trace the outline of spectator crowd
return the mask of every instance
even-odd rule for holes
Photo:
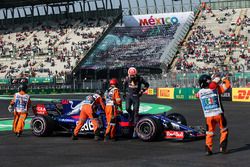
[[[94,43],[104,32],[112,22],[113,18],[109,18],[105,19],[90,19],[84,20],[76,19],[58,20],[46,22],[37,22],[33,28],[31,24],[24,24],[11,26],[0,29],[0,76],[1,78],[25,76],[36,76],[40,77],[59,76],[63,76],[67,73],[69,73],[91,47]]]
[[[249,55],[250,51],[250,47],[248,47],[249,40],[248,38],[250,31],[250,18],[247,17],[250,13],[250,10],[246,9],[232,9],[222,8],[218,10],[212,10],[210,6],[205,6],[201,12],[198,18],[194,24],[189,34],[180,47],[177,56],[175,67],[172,71],[179,72],[198,73],[209,72],[213,73],[218,72],[241,72],[250,71],[250,59]]]

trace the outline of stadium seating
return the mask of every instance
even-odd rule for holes
[[[250,61],[248,54],[250,51],[248,45],[248,41],[250,20],[248,17],[250,10],[248,9],[227,9],[227,8],[216,10],[211,10],[211,8],[206,8],[208,9],[202,11],[200,15],[185,41],[179,50],[178,58],[174,67],[173,72],[187,72],[191,73],[214,72],[244,72],[250,70]]]
[[[0,30],[0,78],[12,76],[20,77],[29,76],[43,77],[58,76],[64,76],[65,73],[70,72],[92,45],[103,33],[107,29],[113,18],[107,18],[106,20],[102,19],[91,19],[83,21],[76,19],[71,19],[56,21],[50,21],[47,23],[43,22],[43,23],[37,22],[33,29],[31,24],[16,25],[12,27],[8,27],[4,30]]]

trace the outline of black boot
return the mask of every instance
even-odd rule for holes
[[[112,143],[113,142],[116,142],[117,141],[117,137],[113,137],[115,138],[111,138]]]
[[[108,135],[104,137],[104,142],[108,142],[110,138],[109,137]]]
[[[18,132],[20,133],[16,133],[17,138],[18,137],[21,137],[22,132]]]
[[[94,135],[94,140],[97,141],[101,139],[100,134],[100,129],[98,128],[94,133],[95,137]]]
[[[78,140],[78,137],[73,134],[71,138],[73,140]]]
[[[227,141],[223,141],[220,145],[220,153],[226,154],[227,152],[228,154],[227,145]]]
[[[205,149],[206,153],[204,153],[208,156],[212,155],[212,153],[213,155],[212,150],[209,149],[208,146],[205,146]]]
[[[97,141],[101,140],[101,137],[99,135],[95,135],[94,138],[95,141]]]

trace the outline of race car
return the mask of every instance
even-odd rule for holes
[[[144,141],[150,141],[162,139],[183,140],[200,139],[205,137],[205,129],[199,126],[193,127],[187,126],[187,122],[184,116],[178,113],[166,114],[167,113],[157,114],[139,114],[139,120],[136,125],[134,125],[128,121],[129,114],[125,113],[121,113],[118,117],[117,136],[126,137],[131,137],[135,128],[139,138]],[[31,121],[31,125],[32,133],[36,136],[50,136],[53,132],[62,133],[72,133],[76,125],[79,118],[81,108],[83,101],[71,100],[62,100],[59,102],[53,102],[46,104],[38,104],[32,107],[33,111],[35,115]],[[107,125],[105,113],[99,108],[96,114],[100,122],[101,126],[101,133],[104,134]],[[93,126],[90,120],[88,119],[81,129],[80,134],[93,134]]]

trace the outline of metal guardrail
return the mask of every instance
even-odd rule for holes
[[[184,87],[195,88],[199,88],[198,80],[200,75],[202,75],[203,74],[191,73],[166,73],[168,74],[153,76],[147,76],[143,77],[150,83],[150,87],[152,88],[167,87],[186,88]],[[228,74],[230,75],[229,78],[233,87],[250,87],[250,73],[234,73],[232,74]]]
[[[108,89],[108,82],[105,80],[87,80],[77,81],[75,80],[72,84],[60,83],[61,84],[56,83],[40,84],[29,84],[29,90],[30,90],[36,93],[59,93],[81,92],[86,91],[93,91],[99,89],[104,91]],[[155,89],[158,88],[168,87],[181,88],[199,88],[198,79],[201,74],[193,73],[166,73],[168,74],[161,75],[143,76],[144,79],[149,82],[151,88]],[[250,87],[250,73],[233,73],[235,74],[230,74],[229,78],[231,82],[233,88],[237,88]],[[0,85],[0,91],[6,92],[16,90],[18,89],[19,84],[6,84],[4,85]],[[122,79],[119,84],[119,88],[122,88]]]

